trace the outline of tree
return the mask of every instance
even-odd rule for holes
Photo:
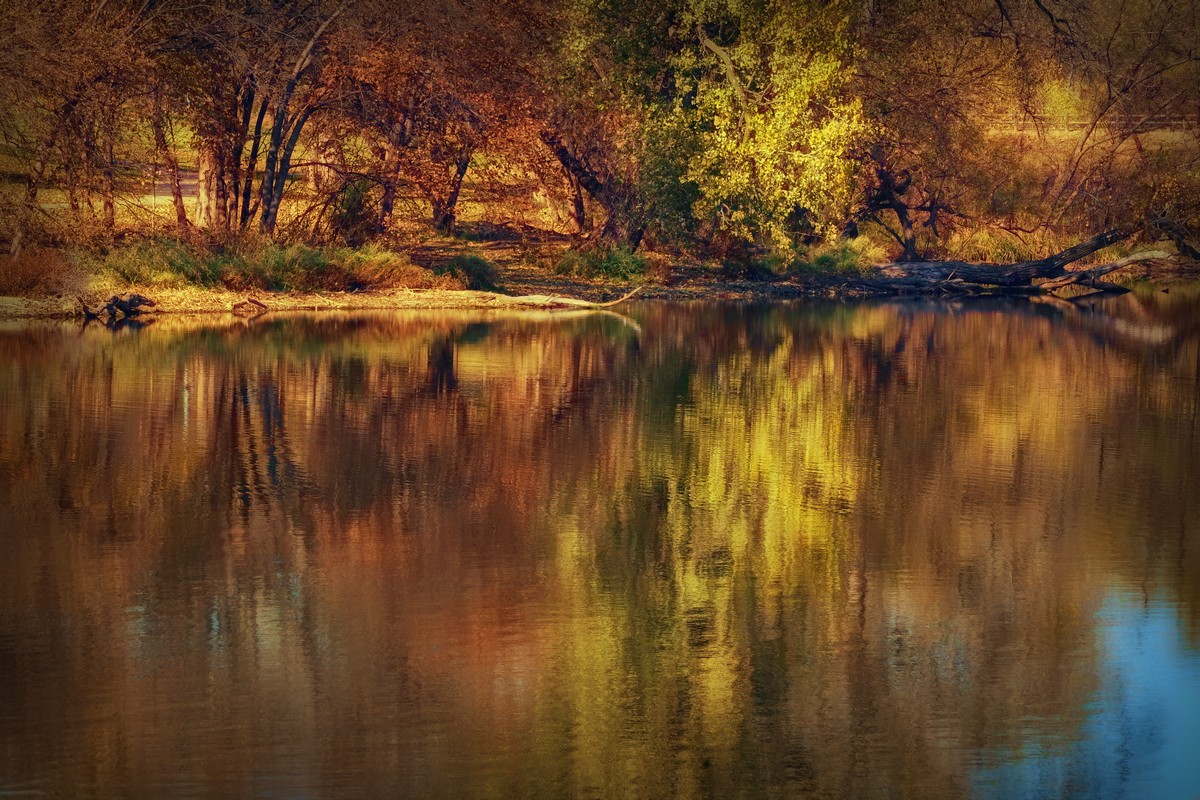
[[[256,213],[263,233],[274,234],[293,158],[307,122],[331,101],[321,78],[328,41],[349,8],[348,2],[310,2],[298,5],[271,0],[250,0],[197,6],[178,5],[168,23],[173,44],[164,55],[164,66],[171,79],[173,95],[185,110],[195,136],[198,162],[198,211],[200,224],[220,232],[247,227]],[[261,158],[261,176],[253,192]]]
[[[677,233],[700,233],[727,249],[758,243],[785,248],[806,232],[828,233],[846,217],[856,168],[855,145],[866,129],[859,102],[848,93],[850,4],[677,1],[664,8],[646,9],[618,0],[583,4],[567,47],[571,100],[560,104],[560,118],[574,122],[574,130],[558,120],[544,138],[571,174],[608,211],[610,235],[630,226],[638,239],[651,220],[660,218]],[[639,220],[634,226],[619,225],[625,219]]]
[[[146,97],[146,60],[148,32],[159,13],[151,6],[118,3],[91,5],[68,3],[53,7],[36,5],[18,10],[15,3],[3,8],[5,57],[0,62],[0,133],[24,171],[24,193],[14,213],[9,251],[19,252],[26,232],[42,215],[39,194],[45,184],[57,178],[65,187],[69,208],[78,225],[85,204],[91,212],[93,197],[99,194],[102,204],[100,223],[109,231],[115,223],[118,155],[131,140]]]
[[[1184,110],[1196,107],[1196,12],[1179,16],[1169,3],[1132,4],[1100,0],[1069,4],[1000,0],[975,0],[949,8],[919,0],[871,6],[857,21],[858,73],[854,84],[876,133],[865,150],[873,168],[865,172],[854,216],[878,223],[898,242],[902,260],[916,260],[944,248],[955,228],[993,228],[1017,238],[1087,234],[1136,222],[1173,205],[1172,222],[1179,216],[1180,182],[1196,165],[1195,123]]]

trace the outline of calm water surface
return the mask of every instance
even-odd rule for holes
[[[475,797],[1198,798],[1200,790],[1200,301],[1179,291],[1092,304],[633,306],[626,316],[445,313],[267,318],[254,324],[164,319],[139,331],[31,323],[0,328],[0,797]]]

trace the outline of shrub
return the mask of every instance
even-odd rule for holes
[[[78,271],[58,250],[27,248],[16,256],[0,255],[0,296],[37,296],[55,294],[66,290],[77,276]]]
[[[251,252],[226,254],[221,259],[221,279],[226,287],[236,290],[257,289],[271,291],[344,291],[363,287],[357,284],[352,274],[342,265],[332,260],[327,253],[301,244],[286,246],[269,244]]]
[[[460,289],[466,287],[466,279],[447,273],[439,275],[430,270],[413,264],[407,255],[369,245],[359,249],[343,249],[332,252],[331,258],[341,264],[350,277],[352,284],[348,290],[402,287],[417,289],[439,288],[444,289]]]
[[[260,282],[260,288],[274,290],[309,290],[313,288],[342,288],[337,280],[338,276],[328,274],[334,271],[322,252],[301,244],[286,246],[269,245],[252,261],[251,270]]]
[[[151,239],[107,250],[73,249],[68,251],[28,249],[15,259],[0,255],[0,295],[33,295],[65,291],[69,283],[83,283],[87,275],[99,276],[115,288],[143,288],[222,287],[237,291],[350,291],[401,286],[416,289],[462,289],[473,281],[475,286],[493,286],[497,274],[490,262],[474,256],[452,260],[440,275],[412,263],[407,255],[375,247],[318,250],[301,244],[286,246],[268,242],[242,242],[215,249],[167,239]]]
[[[554,271],[561,275],[572,275],[589,278],[602,278],[616,280],[626,280],[644,274],[647,264],[646,259],[638,255],[625,246],[584,251],[570,250],[563,254]]]
[[[472,254],[456,255],[443,264],[433,267],[434,273],[438,275],[448,275],[464,280],[468,289],[483,290],[494,290],[500,284],[500,276],[499,272],[493,263],[485,258]]]
[[[334,197],[331,224],[334,234],[342,241],[352,246],[361,244],[376,232],[376,224],[377,212],[369,201],[371,184],[362,179],[346,182]]]
[[[775,252],[757,252],[749,249],[724,258],[721,262],[721,268],[722,276],[728,280],[748,279],[754,281],[767,281],[775,279],[786,268],[787,258]]]

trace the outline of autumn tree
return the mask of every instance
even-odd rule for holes
[[[294,155],[310,117],[332,101],[321,78],[328,41],[348,11],[348,3],[311,2],[298,5],[262,0],[176,8],[171,22],[175,43],[166,61],[176,99],[188,110],[188,120],[194,133],[198,163],[198,213],[200,224],[220,232],[247,227],[256,215],[263,233],[274,234]]]
[[[541,90],[535,66],[548,47],[549,7],[538,0],[518,0],[500,5],[464,0],[453,3],[414,3],[401,15],[377,19],[370,36],[335,36],[327,58],[326,83],[337,99],[318,123],[318,139],[338,139],[339,163],[333,163],[322,151],[312,165],[335,176],[336,192],[358,193],[371,186],[377,231],[389,229],[402,191],[427,206],[432,227],[446,234],[454,231],[463,184],[470,169],[476,170],[477,184],[527,182],[530,141]]]
[[[976,0],[948,8],[918,0],[889,4],[869,4],[859,16],[854,32],[859,44],[855,85],[875,132],[863,152],[870,158],[855,208],[855,219],[877,222],[897,243],[901,260],[915,260],[947,246],[954,229],[991,228],[1011,237],[1018,248],[1042,236],[1083,236],[1120,225],[1131,225],[1172,205],[1178,210],[1185,185],[1195,181],[1195,122],[1186,110],[1194,107],[1197,76],[1195,11],[1180,16],[1170,3],[1127,4],[1102,0],[1068,4],[1001,0]]]
[[[45,221],[39,192],[52,181],[66,190],[68,208],[77,226],[83,213],[93,214],[95,197],[102,203],[97,219],[106,230],[114,227],[120,158],[136,145],[137,125],[145,106],[148,33],[158,14],[154,7],[114,2],[89,5],[72,3],[19,9],[11,2],[2,9],[4,45],[0,68],[0,136],[20,165],[24,185],[21,199],[11,203],[10,251],[19,251],[27,229]]]

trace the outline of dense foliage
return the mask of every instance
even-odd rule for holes
[[[1047,243],[1118,226],[1140,226],[1194,257],[1200,222],[1200,53],[1200,11],[1165,0],[969,0],[952,8],[927,0],[891,3],[805,0],[503,0],[426,0],[398,8],[380,0],[227,0],[211,4],[117,0],[0,1],[0,233],[14,254],[29,242],[106,241],[133,228],[225,241],[254,234],[285,242],[361,244],[422,224],[452,234],[461,218],[574,232],[580,249],[653,246],[710,255],[728,261],[769,254],[780,264],[807,263],[842,237],[868,236],[896,257],[1017,258]]]

